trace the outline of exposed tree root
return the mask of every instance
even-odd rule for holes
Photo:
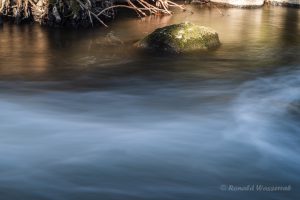
[[[135,11],[139,17],[143,17],[150,15],[164,14],[169,15],[173,13],[168,9],[171,7],[176,7],[184,10],[184,7],[169,0],[127,0],[123,3],[114,3],[114,0],[0,0],[0,15],[12,18],[16,23],[20,23],[26,20],[32,20],[51,26],[70,26],[74,27],[83,26],[83,27],[92,26],[96,23],[106,26],[105,21],[115,18],[115,8],[127,8]]]

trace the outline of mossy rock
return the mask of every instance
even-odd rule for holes
[[[197,50],[205,50],[212,49],[218,47],[220,43],[218,35],[216,31],[210,28],[193,24],[194,23],[179,23],[181,24],[176,24],[157,29],[149,35],[143,39],[136,43],[136,46],[143,49],[152,50],[156,52],[161,52],[178,53],[189,52]]]

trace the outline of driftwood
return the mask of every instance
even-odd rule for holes
[[[0,0],[0,15],[14,19],[17,24],[27,20],[37,21],[37,22],[51,26],[70,26],[74,27],[83,26],[92,26],[96,23],[106,26],[105,20],[114,19],[116,12],[115,10],[119,8],[127,8],[135,11],[139,17],[144,17],[148,15],[153,15],[164,14],[168,15],[172,14],[169,8],[173,6],[184,10],[184,7],[169,0],[126,0],[123,2],[114,2],[114,0]]]

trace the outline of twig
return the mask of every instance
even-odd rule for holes
[[[33,7],[38,11],[41,13],[43,13],[43,12],[32,0],[28,0]]]
[[[92,14],[100,23],[106,27],[109,27],[98,17],[99,16],[94,13],[85,5],[79,0],[76,0],[81,6],[90,12],[90,14]]]
[[[140,13],[144,16],[147,16],[144,12],[137,7],[129,0],[127,0],[128,4],[132,6],[134,8],[135,8],[139,16],[139,12]]]
[[[121,7],[135,10],[135,8],[130,6],[122,5],[114,5],[116,6],[111,6],[102,10],[102,11],[97,14],[97,16],[104,15],[102,14],[108,10],[115,8]],[[141,8],[139,9],[142,10],[147,10],[149,9]],[[161,9],[156,9],[162,11],[164,10]]]

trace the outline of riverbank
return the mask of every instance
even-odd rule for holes
[[[210,0],[209,2],[219,5],[227,6],[232,7],[250,8],[254,8],[261,7],[264,5],[284,6],[288,7],[292,7],[299,8],[300,6],[300,1],[298,0]],[[201,3],[202,1],[195,0],[195,2],[199,2]]]
[[[37,22],[45,26],[54,27],[77,28],[86,28],[99,25],[103,26],[107,26],[106,23],[110,21],[115,20],[118,15],[118,10],[123,9],[127,9],[127,12],[135,13],[138,19],[150,15],[171,15],[176,7],[185,12],[185,7],[187,2],[179,1],[175,3],[168,0],[157,0],[152,2],[147,0],[127,1],[124,2],[120,1],[107,0],[103,1],[97,0],[87,0],[85,3],[80,0],[72,0],[52,2],[45,0],[23,0],[18,5],[13,1],[11,4],[10,0],[3,0],[0,4],[0,27],[4,18],[9,21],[17,24]],[[214,8],[217,7],[231,7],[254,8],[261,7],[265,5],[274,6],[282,6],[300,8],[300,0],[192,0],[191,3]]]
[[[22,0],[18,1],[10,0],[2,0],[0,3],[0,14],[4,17],[17,24],[34,21],[46,26],[55,27],[70,27],[77,28],[81,27],[85,28],[100,24],[107,27],[106,22],[114,19],[116,15],[116,9],[127,9],[136,13],[137,17],[141,18],[150,15],[171,15],[170,7],[175,7],[183,9],[183,7],[169,0],[133,0],[135,1],[128,0],[124,1],[104,0],[67,0],[63,1],[41,0]]]

